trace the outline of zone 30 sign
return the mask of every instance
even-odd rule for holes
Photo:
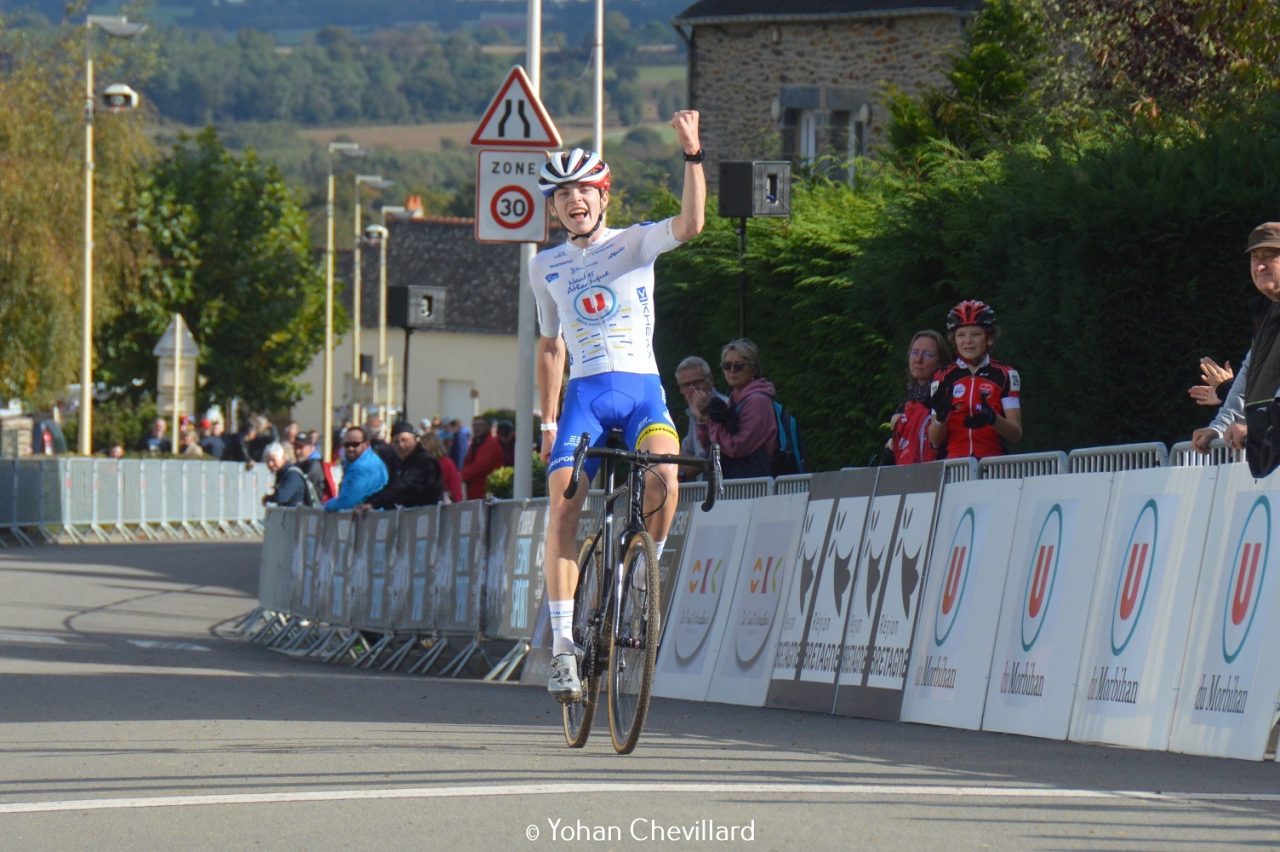
[[[537,185],[538,171],[547,158],[540,152],[484,150],[478,154],[476,213],[476,239],[481,242],[542,242],[546,240],[548,225],[545,199]]]

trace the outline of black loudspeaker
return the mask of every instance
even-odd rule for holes
[[[790,161],[729,161],[720,163],[719,180],[719,212],[722,217],[741,218],[765,216],[790,216]]]
[[[411,329],[428,328],[442,326],[444,322],[446,295],[444,288],[420,285],[387,287],[387,322],[389,326]]]

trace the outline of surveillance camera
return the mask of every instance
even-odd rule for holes
[[[139,94],[126,84],[117,83],[107,86],[103,93],[103,104],[109,111],[116,112],[134,109],[139,105]]]

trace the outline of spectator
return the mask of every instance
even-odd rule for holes
[[[313,448],[311,458],[323,460],[322,455],[320,441],[320,431],[315,429],[306,431],[306,440]]]
[[[908,464],[931,461],[939,458],[940,450],[931,444],[928,437],[928,429],[931,379],[941,366],[951,361],[951,352],[943,335],[933,330],[922,330],[913,337],[908,354],[906,400],[898,407],[890,421],[891,435],[888,446],[894,464]]]
[[[241,425],[240,430],[236,433],[226,437],[222,460],[251,463],[253,459],[250,453],[250,448],[257,438],[257,433],[252,420],[244,420]]]
[[[1252,351],[1245,354],[1238,373],[1232,375],[1229,361],[1225,367],[1219,367],[1211,358],[1201,358],[1202,385],[1189,389],[1189,395],[1200,405],[1213,405],[1222,400],[1218,413],[1207,427],[1195,430],[1192,436],[1192,448],[1201,453],[1208,453],[1212,439],[1220,438],[1234,449],[1243,449],[1245,436],[1244,397]],[[1256,335],[1272,304],[1271,299],[1260,291],[1251,296],[1249,306],[1252,335]]]
[[[446,498],[445,502],[459,503],[464,499],[461,476],[457,467],[448,456],[437,432],[431,431],[422,435],[420,441],[426,451],[439,462],[441,470],[443,490]]]
[[[388,443],[386,439],[385,431],[383,422],[381,418],[371,413],[366,419],[363,431],[368,437],[371,448],[377,449]]]
[[[205,455],[215,460],[220,460],[224,459],[225,443],[223,436],[224,426],[221,420],[212,420],[204,436],[199,443]]]
[[[324,465],[315,450],[314,439],[315,431],[307,433],[299,432],[294,443],[294,453],[297,466],[312,484],[315,489],[315,493],[323,500],[330,499],[337,494],[331,489],[325,476]]]
[[[488,420],[478,417],[473,420],[474,433],[462,426],[460,420],[456,419],[451,420],[448,427],[449,438],[445,441],[449,456],[459,469],[463,468],[473,440],[478,440],[481,434],[488,434],[491,425]]]
[[[1020,376],[1014,368],[989,357],[999,333],[994,310],[981,301],[967,300],[956,305],[947,315],[948,338],[958,356],[956,361],[939,369],[931,385],[930,405],[933,415],[929,427],[929,441],[946,458],[981,458],[1006,454],[1008,443],[1016,443],[1022,436],[1020,401]]]
[[[294,446],[300,430],[299,424],[295,421],[290,421],[281,433],[280,442],[284,448],[288,459],[292,462],[297,463]]]
[[[172,445],[170,440],[166,437],[167,425],[166,421],[160,417],[156,417],[153,421],[148,434],[142,438],[138,445],[138,451],[155,454],[167,454],[172,452]]]
[[[487,477],[494,470],[503,466],[504,458],[503,448],[497,437],[491,434],[491,421],[483,417],[478,417],[473,420],[473,435],[461,471],[461,477],[465,485],[465,499],[479,499],[484,497],[487,491]]]
[[[437,460],[423,448],[411,423],[401,421],[393,427],[391,444],[394,448],[396,459],[390,470],[387,485],[367,499],[363,507],[366,512],[369,508],[383,510],[392,509],[398,506],[406,508],[433,505],[440,502],[442,490],[441,468]]]
[[[337,496],[324,503],[325,511],[337,511],[353,509],[385,486],[389,480],[386,466],[376,452],[371,451],[363,430],[359,427],[352,427],[343,435],[342,444],[345,470]]]
[[[514,467],[515,461],[515,434],[514,425],[509,421],[503,420],[498,422],[496,429],[497,438],[502,450],[503,460],[503,466]]]
[[[1280,314],[1275,303],[1280,301],[1280,222],[1269,222],[1258,226],[1250,233],[1247,245],[1252,280],[1257,290],[1271,302],[1253,337],[1248,375],[1245,381],[1244,406],[1246,460],[1253,476],[1258,479],[1267,476],[1280,462],[1280,448],[1277,444],[1280,431],[1274,427],[1280,417],[1276,394],[1280,384]]]
[[[258,415],[253,418],[254,437],[246,444],[251,461],[262,462],[266,447],[272,443],[278,443],[278,435],[274,426],[266,416]]]
[[[706,411],[713,397],[728,404],[728,398],[714,387],[710,366],[702,357],[688,356],[679,363],[675,372],[679,390],[687,403],[688,430],[680,446],[680,455],[707,458],[708,447],[699,437],[697,411]],[[681,479],[700,481],[706,478],[700,470],[686,468],[681,471]]]
[[[706,404],[696,409],[699,439],[704,445],[714,442],[720,444],[722,472],[726,479],[767,476],[771,474],[770,462],[778,447],[777,422],[773,409],[774,385],[763,377],[758,349],[751,340],[740,338],[729,343],[721,351],[721,367],[731,392],[727,402],[708,395]]]
[[[183,433],[181,437],[180,448],[180,454],[185,457],[201,457],[205,454],[199,442],[198,435],[194,429],[188,428]]]
[[[124,458],[125,454],[125,450],[122,443],[118,442],[113,442],[107,451],[108,458],[119,459]]]
[[[288,461],[283,445],[276,441],[264,447],[264,461],[268,468],[275,476],[273,490],[263,497],[263,504],[285,507],[295,507],[310,504],[307,481],[305,476],[297,466]]]

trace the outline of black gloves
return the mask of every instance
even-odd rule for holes
[[[973,429],[994,425],[996,418],[995,410],[988,403],[989,391],[983,387],[981,394],[981,402],[974,407],[970,415],[964,417],[964,423],[966,427]]]
[[[952,391],[953,385],[949,380],[943,379],[938,382],[938,386],[931,396],[930,401],[930,407],[936,420],[940,423],[946,420],[953,407],[952,398]]]

